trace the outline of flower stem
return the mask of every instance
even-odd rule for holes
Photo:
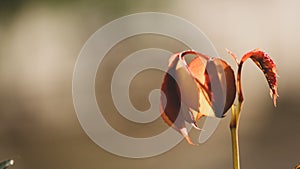
[[[236,169],[240,169],[240,162],[239,149],[238,130],[240,114],[242,106],[244,99],[242,91],[241,78],[242,80],[241,76],[242,68],[244,60],[243,59],[239,62],[238,63],[236,55],[231,52],[232,51],[227,50],[228,53],[233,57],[236,62],[238,66],[237,79],[237,85],[238,101],[238,105],[233,105],[231,109],[232,113],[230,124],[231,138],[232,142],[232,146],[233,164],[233,168]]]
[[[232,145],[233,161],[233,165],[234,167],[232,168],[236,169],[240,169],[239,153],[239,147],[238,138],[238,134],[236,128],[231,128],[231,133]]]
[[[239,102],[236,108],[234,104],[231,109],[232,113],[230,125],[231,137],[232,142],[232,146],[233,164],[233,168],[236,169],[240,169],[240,161],[239,150],[238,133],[238,127],[240,114],[242,103],[243,102]]]

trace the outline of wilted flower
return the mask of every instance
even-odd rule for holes
[[[161,88],[162,92],[160,109],[162,118],[165,122],[183,135],[190,144],[193,144],[189,137],[185,122],[189,123],[197,129],[197,121],[203,116],[222,118],[234,102],[237,91],[240,108],[243,100],[241,85],[241,72],[243,63],[250,57],[254,62],[264,73],[269,85],[274,100],[274,104],[276,107],[276,99],[278,95],[277,90],[277,72],[275,64],[266,52],[256,49],[245,54],[239,63],[236,57],[232,52],[228,51],[235,59],[238,65],[237,82],[237,88],[233,70],[224,60],[207,56],[203,54],[190,50],[177,53],[170,57],[169,62],[168,69],[164,77]],[[190,54],[195,56],[193,60],[188,64],[186,63],[185,56]]]
[[[236,92],[234,73],[230,66],[224,61],[218,58],[211,58],[205,55],[190,50],[175,54],[170,58],[168,71],[165,75],[161,89],[163,93],[161,97],[161,111],[162,117],[166,123],[182,134],[190,144],[193,144],[190,139],[185,124],[185,122],[192,124],[195,128],[199,129],[196,122],[203,116],[208,116],[222,118],[233,103],[235,98]],[[184,56],[190,53],[196,57],[187,65]]]

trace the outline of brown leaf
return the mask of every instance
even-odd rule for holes
[[[277,71],[276,66],[274,62],[270,56],[265,52],[259,49],[255,49],[245,54],[242,58],[239,66],[241,67],[243,63],[244,62],[249,58],[251,58],[254,63],[262,70],[267,80],[268,84],[270,88],[270,92],[272,95],[270,96],[273,96],[273,102],[275,107],[278,95],[277,86],[278,88],[277,79]]]

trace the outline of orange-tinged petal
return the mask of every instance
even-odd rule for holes
[[[195,57],[189,64],[188,66],[190,71],[195,78],[199,80],[202,84],[205,84],[205,76],[204,76],[206,64],[207,62],[207,60],[205,60],[200,57]]]
[[[213,58],[207,61],[207,63],[202,63],[204,62],[201,58],[197,57],[198,58],[193,59],[189,65],[189,69],[192,73],[194,77],[198,80],[199,86],[201,90],[199,94],[200,100],[200,113],[198,117],[196,117],[196,121],[203,115],[217,117],[223,117],[224,113],[226,113],[233,103],[235,98],[236,92],[234,73],[230,66],[226,62],[222,60],[217,58]]]

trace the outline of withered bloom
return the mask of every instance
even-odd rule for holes
[[[162,90],[160,106],[161,116],[165,122],[183,135],[190,144],[193,144],[188,135],[188,132],[185,123],[189,123],[197,129],[198,129],[197,122],[201,117],[206,116],[222,118],[232,105],[238,91],[238,99],[241,106],[244,99],[243,97],[241,85],[241,74],[243,63],[250,57],[254,62],[264,73],[270,88],[272,98],[276,107],[276,100],[278,95],[277,88],[277,72],[275,63],[268,54],[259,49],[255,49],[245,54],[239,63],[234,54],[228,50],[228,53],[234,57],[238,65],[237,82],[235,79],[234,73],[231,67],[222,59],[210,57],[200,53],[190,50],[175,54],[170,57],[168,69],[164,77],[161,89]],[[194,56],[194,59],[188,64],[186,63],[185,56],[189,54]]]
[[[195,128],[199,129],[197,126],[197,121],[203,116],[208,116],[220,118],[224,117],[224,115],[232,105],[235,99],[236,91],[234,73],[230,66],[224,61],[218,58],[212,58],[190,50],[175,54],[169,59],[169,67],[164,77],[163,83],[161,87],[162,92],[161,99],[161,115],[165,122],[183,135],[190,144],[193,144],[188,135],[188,132],[185,125],[185,122],[192,124]],[[186,62],[184,56],[190,54],[196,56],[188,65]]]

